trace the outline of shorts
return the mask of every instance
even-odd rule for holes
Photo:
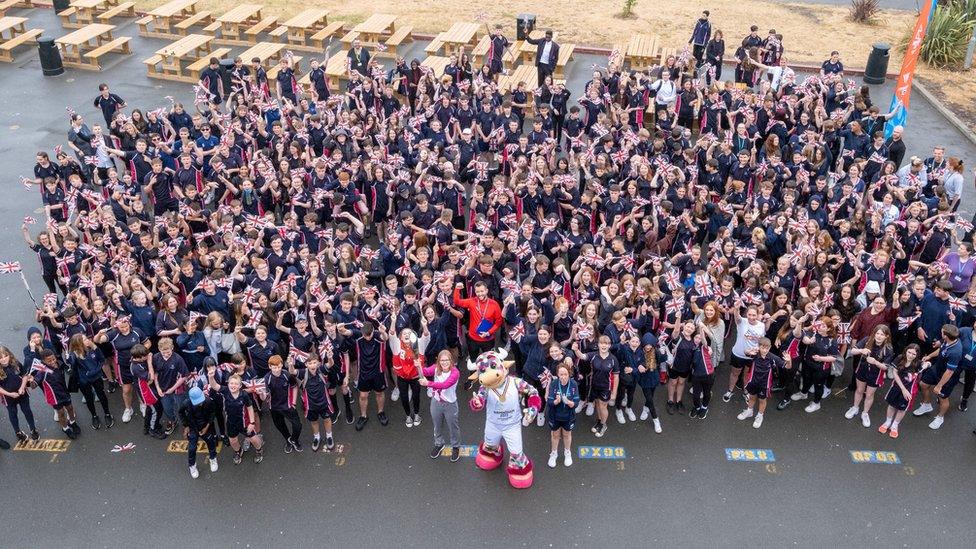
[[[910,402],[905,399],[903,394],[896,384],[893,383],[885,397],[885,400],[887,404],[899,411],[904,411],[908,409]]]
[[[767,399],[769,392],[767,383],[763,380],[755,380],[749,382],[746,386],[746,390],[749,395],[755,396],[762,400]]]
[[[327,369],[326,373],[326,377],[329,389],[333,389],[342,385],[344,374],[340,369],[336,368],[334,369]]]
[[[734,368],[744,369],[752,367],[753,361],[751,358],[742,358],[737,356],[733,354],[730,358],[730,367]]]
[[[668,377],[672,379],[682,378],[686,379],[690,377],[691,374],[691,370],[682,371],[678,371],[673,368],[668,367]]]
[[[226,426],[226,435],[230,438],[235,438],[242,434],[246,434],[246,436],[250,437],[255,435],[257,433],[248,433],[245,427],[242,423],[238,423],[228,422]]]
[[[71,401],[69,400],[65,400],[67,401],[60,401],[52,405],[55,411],[56,410],[60,410],[65,408],[71,405]]]
[[[591,390],[591,396],[596,400],[600,400],[606,402],[610,401],[611,391],[609,388],[599,388],[593,387]]]
[[[357,384],[358,391],[363,392],[382,392],[386,390],[386,379],[381,375],[377,376],[372,376],[365,379],[360,379]]]
[[[121,384],[130,384],[134,383],[135,378],[132,374],[131,369],[128,367],[122,368],[118,363],[116,357],[115,365],[116,381]]]
[[[919,378],[922,383],[933,386],[937,385],[943,374],[943,372],[936,369],[937,368],[930,367],[923,370]]]
[[[330,414],[327,406],[317,406],[311,408],[307,410],[305,416],[308,421],[316,421],[320,419],[324,420],[330,418]]]
[[[575,417],[571,419],[560,419],[548,418],[548,425],[551,431],[556,431],[560,429],[564,429],[566,431],[572,431],[575,425]]]
[[[885,376],[881,369],[864,363],[862,363],[857,369],[855,373],[855,377],[857,380],[862,382],[873,388],[879,388],[884,382]]]
[[[956,369],[952,374],[948,380],[943,384],[942,391],[937,395],[943,399],[948,399],[955,387],[958,383],[960,376],[961,369]]]

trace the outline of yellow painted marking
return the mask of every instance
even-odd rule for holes
[[[37,441],[32,441],[20,442],[14,446],[14,450],[19,451],[53,452],[60,453],[67,451],[68,447],[70,446],[71,440],[65,439],[41,439]]]
[[[169,442],[166,451],[170,453],[186,453],[188,448],[188,441],[184,440],[174,440]],[[198,441],[197,448],[197,453],[203,453],[208,451],[206,443],[202,441]],[[219,453],[222,449],[222,442],[218,441],[217,444],[217,452]]]

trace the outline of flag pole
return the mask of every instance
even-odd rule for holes
[[[41,309],[38,305],[33,295],[28,282],[23,272],[24,271],[20,271],[20,276],[27,291],[29,297],[33,303],[36,309],[40,310]]]

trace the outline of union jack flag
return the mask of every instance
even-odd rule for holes
[[[897,318],[898,324],[898,329],[901,331],[907,330],[921,315],[917,314],[910,317],[906,317],[900,316]]]
[[[948,301],[951,309],[954,310],[964,310],[968,307],[966,301],[962,298],[950,297]]]
[[[684,305],[684,301],[680,298],[677,298],[666,301],[665,308],[666,315],[677,314],[683,309]]]
[[[511,330],[510,334],[513,340],[518,342],[525,336],[526,332],[526,328],[523,322],[521,322]]]
[[[5,274],[17,273],[22,271],[22,268],[20,262],[0,262],[0,273]]]
[[[851,343],[851,332],[850,327],[851,323],[847,322],[848,323],[839,323],[838,326],[837,332],[838,344],[847,344]]]

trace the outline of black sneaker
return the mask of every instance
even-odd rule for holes
[[[722,398],[723,402],[728,403],[730,402],[733,395],[733,391],[728,391],[723,394]]]
[[[676,405],[676,411],[677,411],[679,415],[683,415],[685,411],[685,407],[682,401],[679,401]]]
[[[35,442],[39,440],[39,433],[36,429],[32,429],[30,435],[30,439]]]
[[[234,454],[233,459],[233,463],[236,465],[240,465],[242,461],[242,452],[237,450]]]
[[[264,448],[255,450],[255,455],[253,459],[253,462],[257,464],[257,463],[261,463],[263,460],[263,449]]]
[[[601,423],[598,428],[599,429],[595,432],[596,437],[603,437],[607,430],[607,425]]]
[[[93,415],[91,425],[94,430],[98,430],[101,428],[102,424],[100,419],[98,415]]]
[[[80,434],[82,430],[80,426],[76,422],[73,422],[69,423],[69,428],[74,431],[75,434],[78,435]]]
[[[156,431],[150,431],[150,436],[157,439],[162,440],[166,440],[167,436],[164,431],[158,430],[154,430]]]
[[[291,444],[295,451],[299,453],[303,452],[303,447],[301,443],[301,442],[296,440],[296,441],[291,442]]]
[[[784,410],[791,404],[792,400],[788,397],[782,400],[777,404],[776,408],[780,411]]]
[[[62,429],[65,434],[69,439],[73,440],[77,438],[77,434],[69,427],[66,427]]]
[[[329,452],[330,451],[334,448],[335,445],[333,437],[327,433],[326,438],[326,448]]]
[[[436,459],[440,456],[442,451],[444,447],[444,445],[435,445],[429,454],[431,459]]]
[[[674,415],[675,410],[675,406],[673,402],[669,401],[667,401],[666,406],[666,410],[669,415]]]
[[[106,414],[105,417],[105,425],[106,429],[110,429],[115,425],[115,421],[113,416],[110,414]]]
[[[968,409],[968,400],[966,399],[962,399],[958,405],[958,409],[963,412],[967,411]]]
[[[689,417],[691,418],[695,418],[697,417],[699,413],[699,409],[697,408],[692,408],[690,412],[689,413]]]
[[[591,432],[595,434],[598,430],[600,426],[600,422],[598,419],[591,428]]]
[[[292,453],[293,449],[292,443],[291,442],[286,440],[284,444],[284,454],[288,454]]]
[[[380,412],[379,411],[378,416],[379,421],[382,426],[387,426],[389,422],[389,419],[385,412]]]
[[[106,387],[109,394],[115,393],[118,387],[118,383],[114,381],[109,380],[108,382],[107,380]]]
[[[166,435],[167,436],[171,435],[174,431],[176,427],[175,423],[170,423],[165,427],[164,431]]]
[[[28,436],[24,433],[21,431],[19,431],[15,433],[18,440],[18,441],[22,443],[27,442],[28,438]]]
[[[4,439],[0,439],[0,449],[5,450],[11,449],[10,448],[10,444]]]
[[[336,412],[330,415],[329,417],[330,421],[334,424],[336,423],[339,417],[339,413],[337,410]]]
[[[353,411],[352,411],[351,407],[346,406],[345,411],[345,419],[347,424],[353,424],[355,420],[354,419]]]
[[[708,414],[708,408],[706,407],[702,407],[704,408],[701,408],[698,415],[698,419],[702,420],[706,419],[706,418]]]
[[[230,445],[230,440],[228,436],[226,435],[222,435],[224,436],[220,437],[221,441],[225,447],[229,447]]]
[[[318,437],[313,437],[313,439],[311,447],[313,452],[317,452],[319,449],[321,442],[320,438]]]
[[[355,429],[356,431],[360,431],[364,428],[368,421],[368,417],[364,416],[360,416],[355,422]]]
[[[460,451],[459,447],[452,447],[451,454],[451,458],[450,460],[452,463],[460,460]]]

